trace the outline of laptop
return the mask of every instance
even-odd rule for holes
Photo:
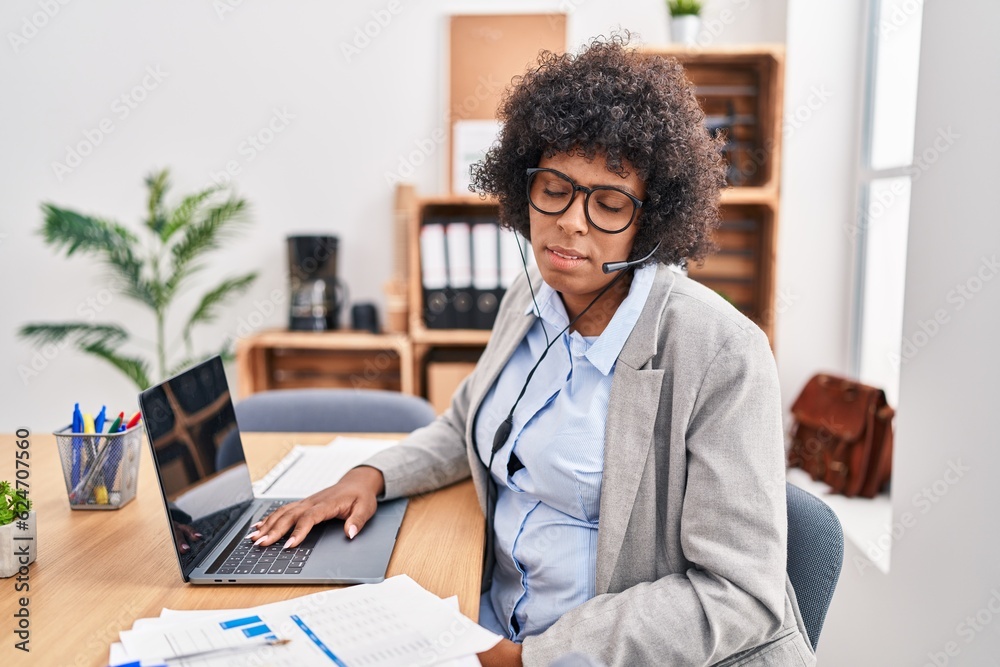
[[[292,499],[255,499],[221,357],[215,356],[139,394],[139,401],[170,534],[183,579],[192,584],[333,584],[376,583],[383,580],[407,504],[406,498],[380,503],[375,514],[352,541],[345,537],[342,520],[327,521],[314,527],[301,545],[282,551],[286,536],[270,547],[252,547],[252,540],[244,539],[253,524]]]

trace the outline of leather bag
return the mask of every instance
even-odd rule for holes
[[[811,378],[795,401],[791,409],[794,419],[791,436],[792,442],[788,458],[789,467],[802,467],[814,480],[826,482],[834,492],[850,497],[857,496],[872,498],[888,484],[891,472],[893,436],[892,427],[893,410],[888,404],[883,390],[830,374],[819,374]]]

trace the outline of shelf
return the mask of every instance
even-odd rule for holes
[[[363,389],[384,389],[413,393],[416,389],[414,374],[412,346],[408,336],[401,334],[376,334],[358,331],[307,332],[303,331],[268,330],[238,341],[236,351],[240,396],[244,397],[257,392],[276,389],[331,387]]]
[[[740,205],[744,204],[751,205],[777,205],[779,194],[776,188],[772,187],[754,187],[743,186],[739,187],[730,187],[721,191],[720,196],[720,203],[723,205]]]
[[[488,330],[456,329],[431,329],[421,328],[413,330],[411,337],[414,344],[450,346],[477,346],[484,347],[489,341],[492,331]]]
[[[348,330],[314,332],[273,329],[261,332],[253,337],[253,344],[260,346],[302,349],[332,349],[359,350],[382,349],[397,349],[409,343],[406,334],[374,334],[369,332]]]

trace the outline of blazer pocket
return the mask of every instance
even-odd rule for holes
[[[802,659],[802,655],[796,647],[796,640],[801,638],[797,628],[792,628],[770,641],[734,655],[714,665],[713,667],[774,667],[807,666],[816,662],[808,663]]]

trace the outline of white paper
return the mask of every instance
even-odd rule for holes
[[[361,464],[373,455],[397,444],[397,440],[337,437],[326,446],[309,446],[297,445],[273,469],[254,485],[255,496],[261,498],[301,498],[322,490],[339,481],[347,471]]]
[[[155,624],[121,633],[121,640],[126,652],[133,660],[154,661],[198,651],[227,647],[247,647],[247,652],[197,660],[198,667],[220,667],[224,665],[244,664],[255,655],[278,667],[298,665],[362,664],[373,667],[420,665],[430,666],[458,659],[469,665],[468,658],[493,647],[501,639],[460,614],[456,609],[422,588],[406,575],[400,575],[380,583],[327,591],[244,610],[192,616],[174,613]],[[268,636],[291,639],[290,643],[281,647],[248,648]],[[265,626],[267,630],[263,634],[247,638],[247,631]],[[243,623],[237,619],[257,619]]]
[[[484,158],[487,151],[498,138],[502,124],[496,120],[459,120],[454,123],[453,130],[454,147],[453,152],[453,176],[452,191],[456,194],[469,194],[469,186],[471,182],[471,166]]]
[[[165,631],[183,624],[194,619],[208,619],[214,617],[234,617],[238,615],[245,614],[245,610],[176,610],[164,608],[158,618],[139,619],[133,625],[132,630],[154,630]],[[111,645],[109,655],[109,666],[122,665],[138,660],[126,652],[124,645],[119,642]],[[473,653],[462,657],[446,659],[440,662],[434,663],[434,667],[479,667],[480,663],[477,656]],[[459,612],[459,603],[456,595],[442,600],[448,608],[455,612]],[[240,655],[245,659],[247,655]]]

